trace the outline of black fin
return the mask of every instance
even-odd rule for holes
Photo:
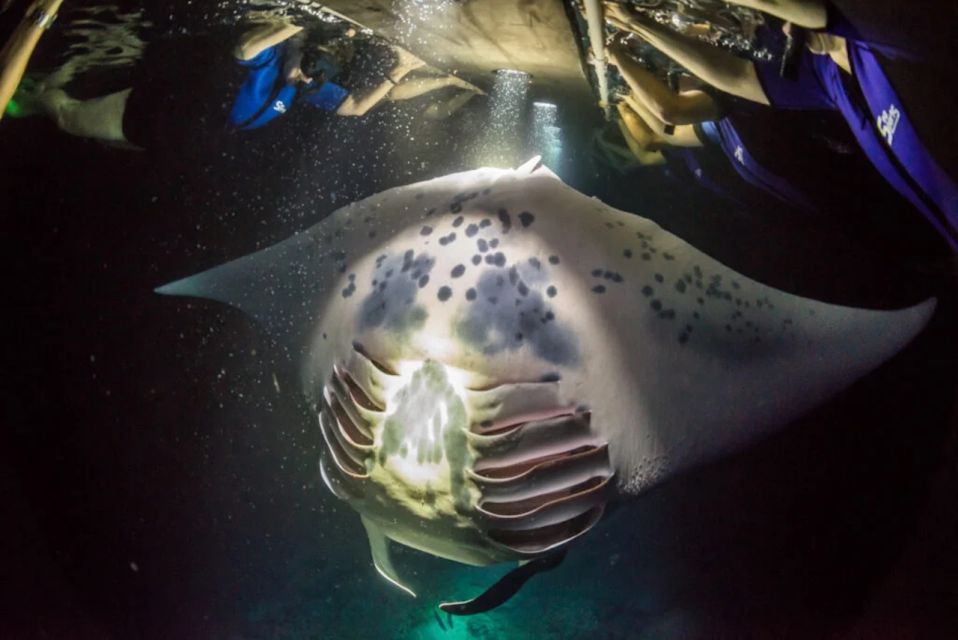
[[[494,609],[507,601],[533,576],[539,573],[551,570],[560,564],[565,557],[566,549],[561,549],[553,553],[535,559],[509,572],[479,596],[470,600],[457,602],[442,603],[438,607],[449,614],[462,616],[478,614]]]

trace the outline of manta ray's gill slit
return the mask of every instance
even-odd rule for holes
[[[377,369],[386,375],[395,376],[399,375],[397,371],[394,370],[383,362],[378,360],[368,353],[368,352],[362,344],[358,342],[353,342],[353,349],[367,360]]]
[[[360,427],[342,404],[337,396],[330,394],[326,397],[327,405],[331,408],[340,432],[344,437],[346,441],[343,446],[362,451],[369,451],[372,447],[373,443],[373,439]]]
[[[343,449],[339,437],[335,432],[335,428],[332,424],[334,420],[328,407],[324,404],[318,416],[321,433],[327,449],[337,468],[344,474],[354,479],[367,479],[369,475],[364,468]]]
[[[554,490],[547,490],[551,487],[544,487],[545,491],[540,494],[513,501],[502,501],[482,500],[479,504],[479,509],[490,515],[512,517],[530,515],[538,510],[562,500],[584,495],[608,482],[608,477],[596,476],[572,486]]]
[[[566,416],[570,417],[575,415],[575,407],[564,408],[559,407],[555,408],[545,409],[521,415],[511,416],[498,420],[487,420],[471,426],[471,431],[479,435],[496,435],[506,432],[510,432],[527,423],[552,419]]]
[[[337,366],[334,366],[334,375],[346,389],[353,403],[357,406],[367,411],[382,413],[386,408],[371,398],[348,371]]]
[[[543,485],[555,486],[562,482],[577,482],[581,479],[599,475],[612,476],[611,464],[609,458],[607,444],[596,447],[591,447],[577,453],[544,461],[513,476],[487,477],[471,472],[470,476],[485,496],[503,496],[514,497],[522,494],[528,487]]]
[[[604,512],[604,505],[598,505],[568,520],[530,529],[489,529],[486,534],[493,540],[517,552],[527,554],[535,554],[542,553],[568,543],[590,530],[599,520]]]
[[[571,450],[541,456],[504,466],[488,466],[480,462],[474,470],[474,474],[480,479],[487,479],[491,480],[513,478],[544,464],[568,459],[583,453],[592,452],[600,448],[593,445],[584,445]]]

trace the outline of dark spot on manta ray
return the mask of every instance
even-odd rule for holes
[[[556,296],[557,294],[557,290],[555,286],[550,285],[547,289],[546,291],[547,295],[551,298]]]
[[[654,278],[657,282],[661,283],[664,282],[664,278],[662,274],[658,273],[656,273],[655,275],[654,273]]]
[[[539,382],[556,382],[560,381],[561,377],[558,372],[549,372],[540,377]]]
[[[506,209],[502,208],[498,210],[498,217],[502,225],[502,232],[507,233],[511,230],[511,218]]]
[[[452,295],[452,291],[450,287],[446,286],[441,286],[437,293],[438,299],[442,302],[447,301]]]
[[[456,232],[452,232],[444,237],[440,238],[440,245],[447,245],[452,242],[456,239]]]
[[[462,207],[461,202],[456,202],[452,203],[449,208],[450,212],[458,214],[462,211]]]
[[[426,225],[421,228],[420,233],[421,236],[427,236],[431,234],[433,230],[434,229],[430,226]]]
[[[618,272],[605,271],[603,275],[605,279],[616,283],[620,283],[624,281],[624,278]]]
[[[537,270],[541,270],[541,263],[538,258],[534,257],[530,257],[529,259],[528,257],[528,262],[531,266]]]
[[[653,296],[654,290],[651,286],[644,286],[642,290],[643,295],[647,297]]]
[[[489,241],[489,246],[494,249],[498,247],[499,245],[499,240],[498,238],[494,238]]]
[[[473,301],[475,300],[477,296],[477,292],[475,288],[469,288],[466,292],[466,299],[469,301]]]
[[[378,233],[374,230],[370,230],[367,235],[368,235],[369,238],[375,238],[377,234]]]
[[[550,255],[548,259],[549,263],[553,265],[558,265],[560,261],[559,257],[556,255]]]
[[[650,304],[651,308],[656,311],[660,311],[662,307],[662,302],[656,299],[653,299]]]
[[[651,259],[651,255],[647,252],[645,252],[641,254],[641,256],[642,260],[646,261],[650,261]]]
[[[463,216],[459,216],[453,221],[452,225],[454,228],[458,228],[463,222],[464,221],[464,217]]]
[[[523,227],[527,227],[531,225],[535,220],[535,216],[531,213],[527,211],[522,211],[518,216],[519,219]]]
[[[479,227],[475,224],[469,224],[466,228],[465,235],[470,238],[474,237],[478,233]]]
[[[522,341],[523,337],[523,335],[521,332],[517,332],[514,337],[517,342],[520,341]]]
[[[427,275],[422,275],[418,280],[418,284],[419,288],[423,288],[428,284],[429,280],[429,276]]]
[[[485,218],[480,221],[480,225],[479,223],[480,228],[485,228],[491,225],[492,223],[490,219],[489,218]]]
[[[477,240],[477,247],[481,253],[485,253],[489,250],[488,243],[485,239],[481,238]]]
[[[430,209],[426,211],[425,216],[428,217],[434,214],[435,212],[435,208],[430,208]]]
[[[327,340],[328,339],[327,334],[326,332],[323,332],[322,335],[323,340]]]
[[[494,265],[500,267],[504,267],[506,262],[505,256],[502,252],[498,252],[494,254],[490,254],[486,255],[485,260],[486,264]]]
[[[604,270],[600,269],[593,269],[591,273],[592,276],[597,278],[602,276]]]
[[[479,277],[476,287],[477,295],[475,304],[468,307],[465,316],[457,322],[456,331],[459,338],[486,356],[520,348],[513,338],[518,332],[523,335],[523,345],[540,357],[550,362],[561,364],[577,362],[579,358],[575,335],[559,322],[552,322],[556,318],[550,311],[546,319],[541,313],[547,305],[543,302],[544,293],[522,281],[523,269],[528,267],[523,263],[516,269],[515,296],[510,287],[512,268],[486,268]],[[506,284],[499,287],[500,280]]]
[[[598,285],[594,287],[593,286],[592,291],[595,293],[600,294],[605,293],[606,289],[607,288],[603,285]]]
[[[686,292],[687,288],[686,282],[682,280],[678,280],[675,284],[675,288],[679,293],[683,293]]]
[[[474,265],[478,265],[481,263],[482,259],[481,255],[477,254],[475,254],[472,258],[472,262]]]
[[[451,278],[459,278],[464,274],[465,270],[465,265],[460,264],[456,266],[451,270]]]
[[[624,257],[628,259],[631,259],[633,254],[631,249],[625,249],[623,252]]]

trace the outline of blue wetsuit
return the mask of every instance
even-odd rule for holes
[[[849,76],[828,56],[804,53],[797,66],[796,77],[788,79],[780,77],[777,66],[769,64],[756,64],[756,69],[765,93],[773,107],[788,109],[816,109],[837,111],[842,114],[862,150],[884,179],[921,212],[954,249],[958,251],[958,185],[938,164],[921,141],[902,103],[881,66],[879,55],[897,54],[896,50],[854,39],[854,28],[842,23],[842,27],[833,29],[845,35],[853,74]]]
[[[738,175],[751,185],[773,196],[783,203],[800,210],[811,213],[819,212],[818,208],[809,197],[793,186],[788,180],[774,172],[762,162],[758,161],[739,134],[732,117],[726,117],[714,122],[703,123],[696,129],[700,136],[705,136],[703,142],[709,141],[720,148]]]
[[[286,44],[282,43],[264,50],[249,60],[239,61],[242,66],[249,67],[250,71],[235,100],[229,116],[230,123],[242,130],[258,129],[286,113],[296,102],[302,101],[329,112],[335,111],[347,97],[349,91],[328,79],[320,85],[307,85],[287,84],[283,75]]]

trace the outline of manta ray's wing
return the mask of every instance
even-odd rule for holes
[[[284,346],[295,344],[307,328],[313,325],[318,312],[317,302],[323,298],[323,293],[340,274],[335,269],[335,256],[331,256],[332,260],[322,260],[325,249],[317,240],[317,236],[325,226],[325,221],[308,231],[299,233],[276,245],[158,288],[155,292],[166,295],[205,298],[225,303],[238,308],[262,324],[267,333]]]
[[[806,413],[881,365],[907,346],[927,325],[937,306],[933,298],[901,310],[871,310],[826,303],[787,293],[739,274],[649,220],[610,207],[551,178],[527,178],[524,192],[541,210],[566,219],[566,227],[579,220],[575,244],[577,265],[571,270],[586,287],[558,286],[564,316],[578,315],[578,326],[591,327],[588,366],[592,377],[606,382],[595,386],[593,425],[608,438],[621,489],[636,494],[676,473],[746,446]],[[568,232],[558,231],[548,241],[561,246]]]

